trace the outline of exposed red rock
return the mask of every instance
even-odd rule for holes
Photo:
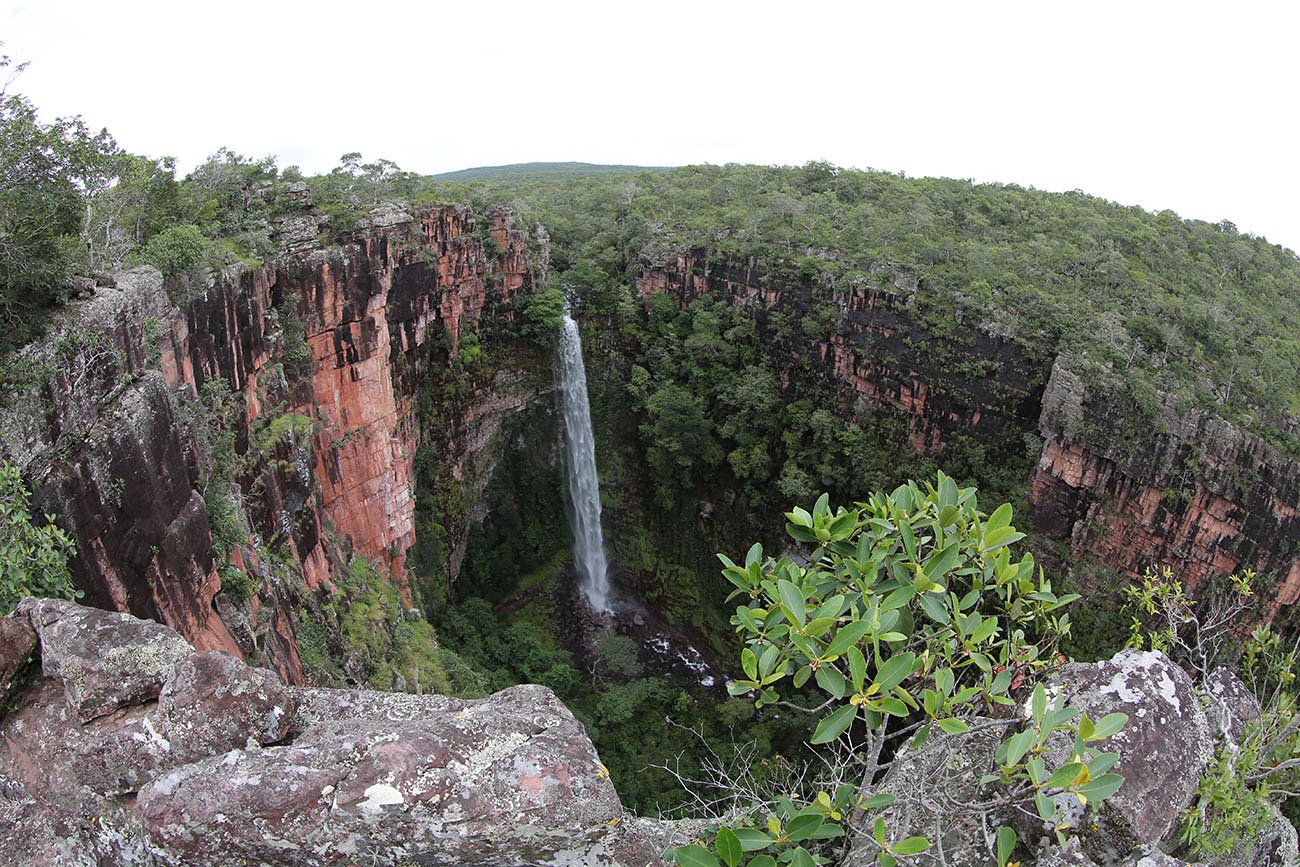
[[[208,380],[224,380],[242,399],[243,414],[237,420],[241,499],[257,538],[288,550],[308,589],[327,587],[349,553],[370,558],[399,579],[414,535],[413,467],[420,435],[413,405],[433,355],[425,344],[438,339],[453,356],[488,304],[501,305],[503,319],[510,319],[509,301],[530,282],[525,237],[503,208],[490,213],[483,233],[468,209],[447,206],[409,215],[387,210],[339,247],[287,256],[202,292],[182,313],[169,301],[155,272],[137,269],[68,311],[68,331],[103,334],[103,350],[81,352],[75,363],[52,365],[60,374],[3,433],[3,452],[20,461],[40,506],[56,513],[79,545],[73,575],[91,604],[168,623],[201,650],[219,649],[242,656],[256,648],[289,682],[303,682],[291,604],[272,587],[249,604],[261,632],[253,637],[219,617],[215,598],[221,585],[199,483],[199,451],[175,394],[193,402]],[[287,316],[299,319],[310,360],[286,372]],[[261,579],[268,566],[251,548],[236,552],[232,565]],[[58,332],[30,353],[52,356],[61,336]]]
[[[815,343],[767,333],[771,356],[784,389],[798,376],[799,360],[812,350],[820,363],[818,372],[840,384],[850,408],[855,398],[899,412],[908,424],[908,443],[916,452],[941,458],[952,435],[968,436],[991,447],[1006,447],[1036,433],[1045,444],[1027,486],[1034,528],[1049,537],[1069,541],[1073,558],[1093,557],[1129,576],[1139,576],[1147,565],[1174,564],[1193,590],[1209,577],[1249,567],[1277,579],[1271,610],[1300,601],[1300,464],[1259,439],[1206,412],[1166,413],[1160,429],[1135,439],[1101,392],[1088,392],[1067,359],[1054,359],[973,326],[962,343],[932,333],[924,320],[913,313],[915,296],[926,287],[915,278],[881,266],[868,282],[845,286],[810,286],[797,275],[779,273],[754,261],[711,256],[708,250],[694,249],[643,262],[637,286],[642,297],[665,292],[683,305],[706,293],[730,298],[734,305],[752,310],[761,331],[770,312],[784,312],[788,322],[831,302],[837,306],[841,324]]]
[[[1069,541],[1074,557],[1092,556],[1133,578],[1152,565],[1175,565],[1182,580],[1193,591],[1207,579],[1250,568],[1277,580],[1270,597],[1270,615],[1297,601],[1300,591],[1300,464],[1259,438],[1201,410],[1182,414],[1167,410],[1157,429],[1136,443],[1123,436],[1124,425],[1103,395],[1089,389],[1069,368],[1069,359],[1058,359],[1046,392],[1039,430],[1046,441],[1031,482],[1030,499],[1037,528]]]

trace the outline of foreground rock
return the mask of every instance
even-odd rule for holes
[[[1048,683],[1048,692],[1096,720],[1120,711],[1130,718],[1124,729],[1101,746],[1120,757],[1113,770],[1126,778],[1121,789],[1097,808],[1075,817],[1066,847],[1061,847],[1032,810],[1008,809],[998,784],[979,785],[981,775],[996,771],[996,746],[1022,723],[1014,720],[972,720],[972,732],[960,735],[933,734],[918,750],[901,749],[883,782],[874,790],[895,795],[893,806],[870,816],[884,818],[890,841],[915,835],[929,838],[932,848],[907,862],[915,865],[961,867],[994,863],[996,831],[1004,823],[1017,831],[1019,843],[1013,860],[1042,867],[1093,867],[1100,865],[1151,867],[1188,863],[1178,835],[1182,814],[1196,802],[1196,789],[1219,744],[1234,745],[1246,720],[1258,717],[1259,707],[1242,683],[1226,672],[1215,672],[1198,690],[1189,676],[1161,653],[1126,650],[1103,662],[1065,665]],[[1273,822],[1253,839],[1241,841],[1236,850],[1211,862],[1216,867],[1291,867],[1300,862],[1295,831],[1278,812]],[[855,827],[845,864],[860,867],[876,863],[879,852],[868,827]],[[1068,761],[1073,737],[1049,740],[1047,762],[1053,768]]]
[[[538,686],[517,686],[481,700],[287,687],[271,672],[251,668],[222,653],[193,651],[165,627],[64,602],[27,600],[16,614],[0,621],[0,634],[23,634],[23,623],[35,628],[38,660],[0,725],[0,863],[22,865],[347,865],[352,864],[605,865],[661,863],[660,852],[699,830],[695,825],[653,822],[626,815],[583,728],[549,690]]]

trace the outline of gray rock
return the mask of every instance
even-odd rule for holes
[[[129,615],[84,607],[67,601],[28,599],[19,604],[18,612],[28,617],[40,640],[43,673],[62,682],[67,702],[83,723],[121,708],[151,700],[159,695],[163,682],[173,665],[189,655],[192,649],[174,630],[153,622],[140,620]]]
[[[1231,670],[1221,666],[1206,678],[1202,686],[1203,703],[1207,717],[1216,736],[1240,744],[1247,725],[1262,718],[1262,709],[1256,696]]]
[[[521,685],[450,711],[435,711],[407,721],[340,719],[312,723],[291,745],[231,752],[173,770],[142,789],[136,804],[153,841],[197,864],[234,865],[248,860],[293,865],[403,862],[498,865],[544,863],[561,853],[597,848],[624,816],[616,795],[580,725],[548,689]]]
[[[1095,721],[1115,711],[1128,714],[1129,722],[1123,730],[1101,745],[1104,750],[1116,752],[1121,758],[1112,770],[1126,778],[1119,791],[1104,802],[1096,831],[1084,829],[1085,850],[1106,861],[1130,851],[1137,843],[1158,843],[1176,832],[1180,814],[1192,801],[1198,783],[1215,750],[1210,728],[1189,676],[1160,653],[1123,650],[1107,662],[1067,664],[1051,681],[1050,687]],[[1066,762],[1073,747],[1072,737],[1053,740],[1048,764]]]
[[[1002,725],[979,729],[990,720],[977,719],[970,721],[976,730],[966,734],[950,735],[937,731],[917,750],[905,748],[899,752],[878,791],[895,795],[897,799],[891,807],[870,816],[870,823],[878,816],[884,819],[890,839],[925,836],[932,842],[930,851],[908,859],[908,864],[956,867],[986,867],[992,860],[992,845],[984,836],[1010,821],[1010,811],[996,810],[985,820],[962,805],[990,800],[996,793],[992,786],[979,786],[980,776],[996,769],[995,750],[1010,730]],[[865,867],[876,862],[878,850],[868,827],[856,827],[844,867]]]
[[[1050,846],[1039,855],[1037,862],[1037,867],[1097,867],[1096,863],[1083,852],[1078,838],[1069,838],[1063,846]]]
[[[274,672],[250,667],[222,652],[194,652],[174,667],[160,695],[155,726],[169,742],[174,764],[192,761],[246,746],[251,743],[263,746],[285,739],[298,706],[297,696],[282,683]]]

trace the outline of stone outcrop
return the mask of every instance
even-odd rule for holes
[[[1178,834],[1183,813],[1196,802],[1196,789],[1217,748],[1237,749],[1238,743],[1227,728],[1215,731],[1212,719],[1240,719],[1260,709],[1239,681],[1231,684],[1227,672],[1216,673],[1199,685],[1161,653],[1125,650],[1102,662],[1064,666],[1045,684],[1050,699],[1078,709],[1095,721],[1111,713],[1125,713],[1129,720],[1121,731],[1096,746],[1119,757],[1112,770],[1125,778],[1122,787],[1100,806],[1081,811],[1076,798],[1063,794],[1071,832],[1066,846],[1060,848],[1028,802],[1020,810],[1006,804],[1007,790],[996,782],[981,784],[981,775],[995,771],[997,744],[1018,731],[1019,719],[973,719],[971,732],[957,735],[934,733],[921,747],[901,749],[876,791],[895,795],[895,804],[871,816],[884,818],[890,841],[914,835],[928,837],[932,847],[912,862],[923,865],[992,864],[996,829],[1004,823],[1016,830],[1019,842],[1013,860],[1055,867],[1101,865],[1145,867],[1188,863]],[[1294,829],[1277,813],[1274,822],[1253,838],[1241,841],[1236,851],[1206,864],[1290,867],[1299,857]],[[855,828],[844,864],[853,866],[875,863],[879,850],[868,828]],[[1075,738],[1060,732],[1048,741],[1044,758],[1049,769],[1070,761]]]
[[[1066,665],[1051,681],[1052,692],[1096,721],[1112,713],[1125,713],[1129,719],[1123,730],[1101,744],[1101,748],[1121,756],[1113,771],[1126,779],[1120,790],[1105,802],[1096,828],[1087,833],[1086,844],[1103,853],[1102,860],[1112,861],[1143,843],[1176,843],[1179,818],[1192,801],[1201,776],[1213,756],[1215,740],[1192,679],[1161,653],[1125,650],[1105,662]],[[1049,762],[1057,767],[1069,760],[1074,740],[1060,737],[1049,752]]]
[[[13,865],[309,865],[394,864],[537,865],[644,865],[659,862],[663,847],[683,843],[699,824],[650,822],[626,814],[583,728],[547,688],[521,685],[480,700],[285,686],[274,672],[248,667],[226,653],[192,651],[167,627],[65,602],[27,600],[0,628],[33,627],[39,636],[39,665],[0,722],[0,860]],[[84,698],[91,693],[108,713],[86,715]],[[103,678],[110,658],[116,680]]]

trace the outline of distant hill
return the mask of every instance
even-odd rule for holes
[[[608,165],[579,162],[533,162],[525,163],[471,168],[432,175],[434,180],[463,181],[507,178],[546,177],[554,178],[590,175],[624,174],[644,171],[659,172],[668,171],[673,167],[624,165]]]

